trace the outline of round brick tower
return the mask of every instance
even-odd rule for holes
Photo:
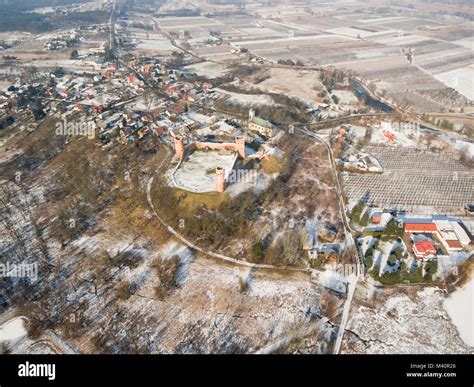
[[[224,192],[226,187],[225,180],[225,172],[223,168],[219,167],[217,167],[216,170],[216,175],[215,188],[217,192]]]
[[[180,159],[182,159],[184,156],[185,152],[184,141],[182,137],[178,136],[174,138],[175,151],[175,155]]]

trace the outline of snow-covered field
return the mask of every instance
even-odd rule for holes
[[[20,338],[26,335],[25,322],[25,318],[18,317],[10,320],[4,323],[0,328],[0,341],[15,340]]]
[[[400,286],[393,288],[376,288],[368,284],[363,284],[358,287],[353,303],[347,328],[342,347],[342,353],[415,354],[473,353],[473,349],[463,341],[444,306],[447,294],[444,290],[434,287],[421,288],[417,287]],[[469,305],[463,305],[465,310]]]
[[[226,73],[226,66],[211,62],[202,62],[200,63],[194,64],[184,68],[201,76],[212,78],[216,78],[222,76]]]
[[[262,90],[270,92],[281,93],[285,95],[303,100],[317,107],[319,103],[323,101],[324,97],[317,96],[324,88],[319,80],[319,73],[315,71],[306,70],[284,69],[274,68],[269,70],[270,77],[257,84],[249,84],[248,87],[256,87]]]
[[[337,96],[338,99],[340,104],[351,105],[356,105],[357,107],[358,102],[357,98],[353,92],[349,90],[334,90],[333,89],[332,94]]]
[[[225,94],[230,96],[228,101],[231,103],[252,106],[263,106],[261,105],[278,106],[271,97],[267,95],[261,94],[244,94],[236,93],[228,91],[221,89],[215,89],[220,93]]]
[[[467,284],[450,295],[444,302],[444,306],[454,324],[458,330],[461,338],[467,345],[474,347],[474,276]]]
[[[266,351],[276,350],[275,345],[294,335],[299,337],[308,329],[317,327],[319,334],[310,336],[313,341],[310,352],[327,353],[330,349],[330,340],[335,328],[325,320],[319,317],[327,314],[325,303],[334,302],[337,309],[343,301],[321,287],[312,285],[303,274],[285,275],[270,272],[252,271],[248,268],[221,264],[202,257],[196,257],[187,247],[170,240],[154,251],[154,256],[168,257],[179,255],[181,263],[176,286],[165,299],[156,299],[155,292],[158,280],[150,268],[149,258],[127,274],[126,278],[138,284],[137,292],[119,307],[126,316],[126,329],[111,327],[116,323],[113,317],[116,313],[113,309],[94,314],[102,305],[98,304],[88,311],[98,318],[90,329],[95,332],[108,321],[110,333],[114,328],[117,335],[111,334],[110,340],[117,344],[117,348],[130,337],[146,346],[146,351],[153,353],[222,353]],[[73,343],[84,353],[94,351],[82,337]],[[249,286],[245,292],[240,290],[239,278],[244,278]]]
[[[149,39],[143,41],[139,43],[137,49],[142,50],[144,50],[156,52],[170,52],[176,49],[174,47],[168,40],[160,39]]]
[[[472,65],[470,66],[453,70],[436,75],[434,76],[448,86],[453,88],[466,97],[472,101],[474,98],[474,68]]]
[[[191,153],[187,159],[174,174],[174,182],[176,186],[182,189],[193,192],[211,192],[215,190],[215,182],[216,180],[215,169],[219,167],[223,168],[227,176],[231,172],[235,161],[235,155],[231,154],[222,154],[215,150],[208,151],[198,151]]]

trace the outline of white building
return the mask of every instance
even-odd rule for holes
[[[267,137],[271,137],[275,135],[275,130],[274,125],[270,122],[261,118],[255,116],[255,112],[252,108],[249,111],[249,116],[248,127],[249,129],[257,132]]]

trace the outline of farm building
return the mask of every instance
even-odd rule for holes
[[[462,223],[462,222],[456,219],[445,217],[439,217],[435,218],[429,218],[407,219],[403,220],[405,232],[411,234],[431,234],[437,237],[446,250],[449,252],[459,251],[472,248],[474,241],[472,236]]]

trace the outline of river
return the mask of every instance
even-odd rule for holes
[[[353,80],[354,91],[357,98],[362,99],[366,105],[386,113],[391,113],[394,109],[388,105],[378,100],[373,98],[366,89],[360,82]]]

